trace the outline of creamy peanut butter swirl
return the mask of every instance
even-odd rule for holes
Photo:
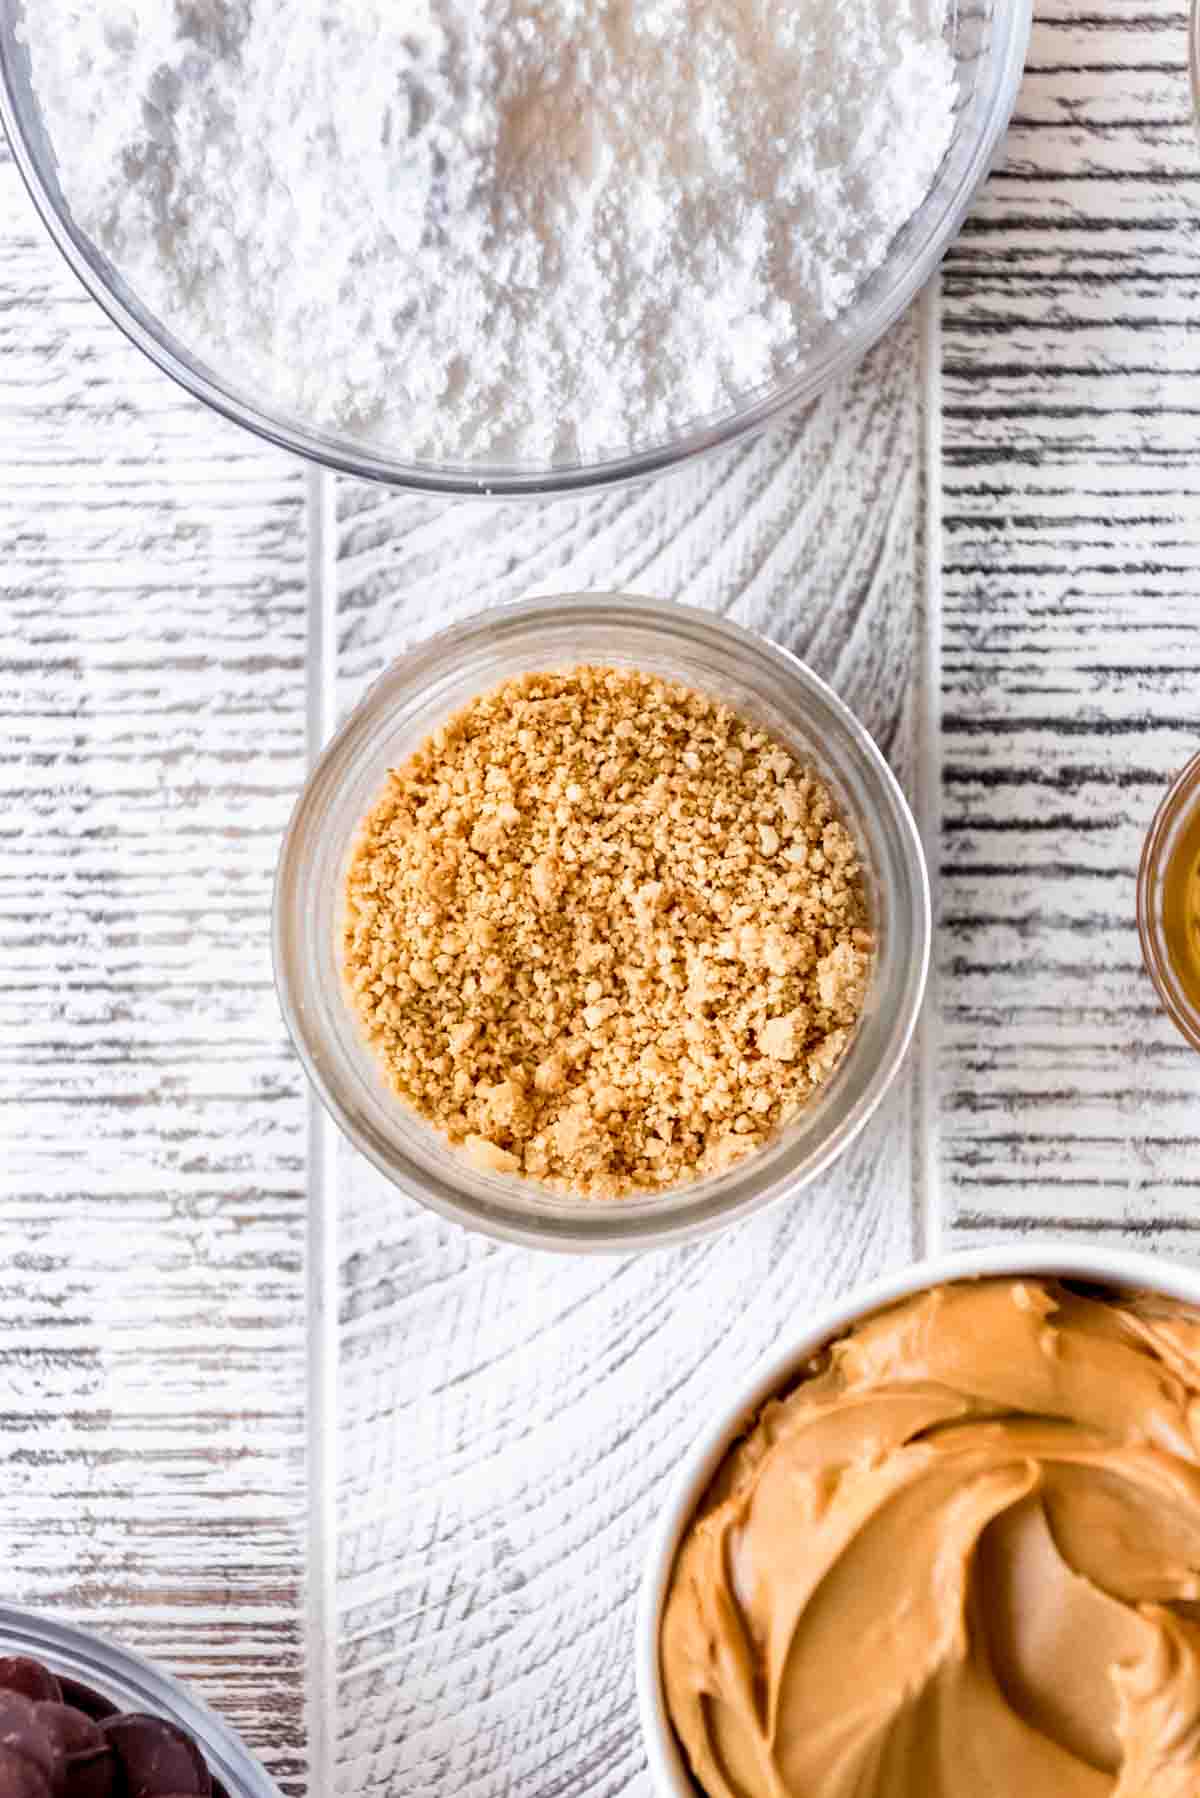
[[[766,1409],[728,1455],[685,1537],[673,1575],[662,1630],[662,1666],[670,1714],[700,1785],[717,1798],[1200,1798],[1200,1313],[1147,1295],[1094,1296],[1037,1281],[992,1280],[938,1287],[876,1315],[817,1358],[810,1377]]]

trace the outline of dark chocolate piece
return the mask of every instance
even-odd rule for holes
[[[32,1700],[15,1691],[0,1691],[0,1745],[10,1756],[25,1760],[52,1790],[58,1783],[63,1758],[61,1749],[39,1720],[37,1707]]]
[[[61,1798],[120,1798],[119,1771],[115,1754],[107,1747],[101,1754],[91,1757],[76,1757],[67,1763],[64,1772]]]
[[[94,1720],[99,1721],[118,1712],[119,1706],[92,1688],[84,1685],[66,1676],[60,1676],[63,1702]]]
[[[107,1750],[108,1744],[98,1725],[79,1709],[61,1702],[41,1702],[35,1708],[39,1723],[59,1745],[64,1758],[74,1753],[96,1749]]]
[[[117,1782],[117,1764],[114,1751],[98,1724],[81,1711],[65,1704],[44,1703],[37,1706],[39,1720],[52,1738],[57,1741],[63,1756],[63,1770],[60,1783],[61,1798],[114,1798]]]
[[[52,1788],[47,1778],[36,1765],[21,1754],[7,1747],[0,1746],[0,1798],[52,1798]]]
[[[105,1720],[101,1726],[124,1772],[128,1798],[211,1798],[212,1782],[205,1758],[193,1739],[175,1725],[162,1718],[138,1713],[123,1713]]]
[[[29,1657],[17,1655],[13,1656],[0,1656],[0,1689],[17,1692],[34,1701],[61,1701],[63,1696],[59,1680],[46,1666]]]

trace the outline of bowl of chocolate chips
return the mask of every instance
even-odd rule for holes
[[[88,1633],[0,1607],[0,1798],[280,1798],[276,1786],[227,1725],[152,1665]]]

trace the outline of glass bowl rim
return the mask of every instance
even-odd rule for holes
[[[100,1691],[108,1679],[139,1699],[146,1713],[163,1716],[193,1734],[209,1762],[211,1771],[229,1788],[230,1798],[280,1798],[279,1788],[233,1727],[217,1712],[156,1663],[98,1633],[27,1608],[0,1604],[0,1642],[6,1651],[30,1655],[84,1685],[94,1678]]]
[[[619,1252],[668,1246],[725,1226],[808,1185],[855,1140],[895,1080],[915,1033],[925,993],[932,947],[932,908],[928,872],[920,833],[899,783],[869,732],[829,685],[793,653],[757,633],[703,608],[629,594],[586,593],[541,595],[484,609],[410,646],[373,681],[323,751],[301,788],[283,837],[278,859],[272,907],[272,951],[276,990],[284,1021],[311,1087],[346,1139],[401,1191],[455,1222],[507,1242],[544,1249]],[[911,939],[900,998],[886,1027],[886,1038],[848,1111],[797,1161],[764,1180],[755,1178],[755,1154],[721,1177],[731,1183],[727,1196],[711,1196],[711,1183],[697,1185],[697,1201],[654,1210],[654,1199],[601,1202],[553,1222],[513,1205],[498,1213],[414,1162],[394,1142],[384,1155],[357,1122],[324,1068],[323,1039],[308,1028],[317,982],[295,950],[302,937],[303,894],[309,861],[304,840],[319,844],[352,760],[382,718],[465,641],[486,641],[497,629],[518,636],[562,616],[568,606],[575,620],[588,608],[592,624],[631,624],[668,635],[692,632],[710,648],[757,658],[775,675],[785,679],[842,731],[870,772],[875,825],[894,831],[907,887],[900,910]]]
[[[94,247],[49,186],[23,124],[24,107],[11,57],[4,52],[8,34],[0,30],[0,117],[17,169],[48,234],[84,288],[125,336],[170,379],[214,411],[268,443],[335,472],[418,493],[506,499],[596,492],[637,482],[730,445],[762,429],[813,398],[860,361],[902,313],[935,272],[987,174],[1014,110],[1031,31],[1033,0],[993,0],[993,27],[1005,34],[995,54],[991,93],[957,185],[947,194],[918,252],[900,269],[898,278],[870,301],[849,331],[816,358],[713,421],[695,423],[664,442],[586,463],[526,468],[423,464],[355,445],[348,435],[290,421],[210,372],[156,319],[150,329],[93,263]],[[940,169],[925,199],[939,189]]]

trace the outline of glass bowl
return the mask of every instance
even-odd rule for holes
[[[860,1131],[898,1070],[915,1025],[926,980],[931,930],[928,882],[919,837],[899,786],[867,732],[824,682],[790,654],[721,617],[676,604],[621,595],[582,594],[533,599],[484,612],[408,650],[372,687],[328,747],[301,793],[285,836],[276,878],[273,934],[277,989],[288,1028],[315,1090],[349,1140],[403,1191],[463,1223],[531,1246],[626,1249],[679,1240],[728,1221],[812,1181]],[[526,1179],[478,1172],[388,1090],[344,994],[338,941],[344,873],[361,822],[394,766],[472,697],[519,673],[572,667],[585,662],[640,668],[720,696],[793,747],[826,778],[861,848],[877,945],[872,977],[856,1034],[831,1079],[776,1138],[724,1173],[665,1193],[606,1200],[566,1196]]]
[[[958,70],[959,98],[954,136],[930,191],[848,307],[813,336],[793,366],[719,415],[690,421],[667,441],[638,443],[598,461],[552,463],[416,462],[396,442],[333,428],[321,419],[288,415],[270,399],[247,389],[222,369],[210,366],[139,300],[107,257],[76,225],[60,190],[53,151],[32,91],[27,54],[15,36],[21,4],[37,0],[0,0],[0,112],[19,169],[47,228],[76,274],[116,323],[160,368],[213,408],[275,444],[349,474],[432,492],[509,495],[563,492],[640,478],[748,433],[811,397],[859,360],[912,299],[934,271],[989,167],[1015,104],[1030,27],[1031,0],[950,0],[947,32]]]
[[[231,1798],[281,1798],[277,1787],[228,1726],[172,1679],[141,1658],[81,1629],[21,1610],[0,1605],[0,1654],[25,1655],[44,1663],[64,1681],[64,1695],[69,1702],[76,1700],[68,1682],[91,1689],[118,1709],[162,1716],[188,1733],[202,1750],[214,1779]]]
[[[1137,922],[1145,965],[1166,1012],[1193,1048],[1200,1049],[1200,981],[1183,968],[1174,947],[1179,923],[1169,915],[1167,873],[1173,857],[1186,834],[1200,830],[1200,753],[1184,766],[1159,805],[1144,845],[1137,882]]]

